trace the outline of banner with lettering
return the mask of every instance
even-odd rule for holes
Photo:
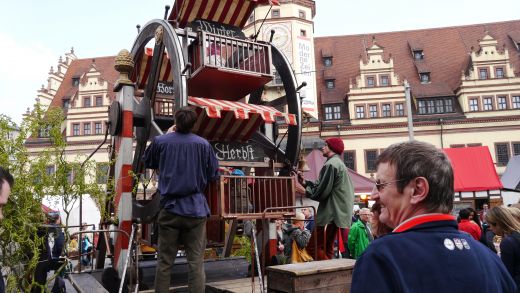
[[[316,76],[315,78],[314,54],[313,44],[310,38],[298,36],[297,41],[297,58],[295,58],[300,68],[299,73],[296,77],[299,84],[305,81],[308,84],[300,90],[300,95],[302,98],[302,109],[314,117],[318,119],[318,110],[315,84]]]

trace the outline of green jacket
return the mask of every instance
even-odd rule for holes
[[[319,179],[315,182],[306,180],[306,196],[311,199],[319,202],[318,210],[315,219],[316,226],[323,226],[332,223],[341,228],[350,228],[351,222],[354,198],[354,192],[353,185],[348,174],[348,170],[339,155],[334,155],[326,161],[320,172]]]
[[[365,226],[361,220],[357,220],[352,226],[349,232],[348,239],[348,248],[350,253],[352,257],[356,259],[362,254],[369,244],[369,240]]]

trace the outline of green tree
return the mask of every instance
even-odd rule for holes
[[[0,224],[0,264],[8,276],[7,286],[9,292],[26,292],[37,285],[33,280],[34,271],[40,258],[40,253],[44,243],[43,233],[38,234],[46,220],[41,207],[42,199],[48,195],[53,195],[60,200],[67,216],[63,221],[67,222],[72,207],[82,194],[88,194],[97,201],[101,208],[106,197],[103,185],[97,184],[95,162],[90,161],[83,164],[79,157],[71,159],[66,157],[66,150],[67,144],[64,135],[64,118],[62,110],[58,108],[51,108],[46,111],[37,106],[31,115],[27,116],[19,127],[8,117],[0,115],[0,165],[8,168],[15,178],[15,183],[8,203],[5,208],[5,218]],[[26,146],[32,143],[37,138],[43,147],[36,152],[30,153]],[[18,137],[13,137],[12,132],[18,128],[19,133]],[[68,243],[69,231],[65,229],[66,239],[64,243]],[[89,180],[85,178],[94,178]]]

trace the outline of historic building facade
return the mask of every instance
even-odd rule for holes
[[[488,146],[499,174],[503,172],[510,157],[520,153],[520,21],[503,22],[421,30],[315,38],[315,54],[317,74],[317,92],[320,109],[319,122],[312,123],[319,131],[320,137],[339,136],[345,141],[346,149],[344,159],[348,167],[369,177],[375,172],[375,161],[380,151],[391,144],[409,139],[407,116],[411,114],[414,139],[430,142],[440,148],[472,146]],[[411,113],[407,113],[406,84],[410,87]]]
[[[38,93],[36,101],[44,107],[58,107],[62,109],[65,116],[65,120],[62,126],[63,132],[67,142],[67,147],[65,155],[66,159],[71,162],[77,161],[81,162],[94,151],[97,146],[102,143],[107,129],[106,123],[108,119],[108,107],[115,96],[113,88],[118,75],[114,68],[115,56],[78,59],[72,49],[63,60],[60,56],[56,71],[51,68],[49,74],[47,87],[42,86]],[[49,139],[43,130],[38,135],[34,135],[27,140],[26,145],[31,153],[36,154],[46,147]],[[92,158],[97,164],[99,171],[108,170],[109,157],[107,148],[110,143],[110,135],[107,141]],[[106,183],[106,176],[99,176],[95,179],[100,183]],[[48,172],[53,172],[54,166],[48,166]]]

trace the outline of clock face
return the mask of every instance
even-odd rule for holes
[[[271,30],[274,30],[275,32],[272,43],[273,43],[273,45],[279,49],[283,49],[287,47],[289,43],[290,34],[289,30],[286,25],[277,24],[273,25],[272,25],[268,31],[269,35]]]

